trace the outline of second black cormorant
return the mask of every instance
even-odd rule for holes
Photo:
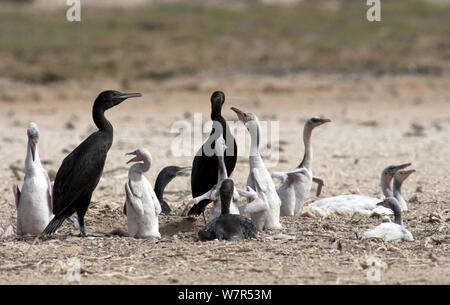
[[[215,91],[211,97],[211,119],[213,122],[213,128],[208,138],[199,150],[193,160],[191,176],[191,183],[192,197],[195,198],[202,195],[210,190],[213,186],[217,184],[218,178],[218,159],[215,153],[215,141],[221,134],[228,148],[225,152],[225,163],[228,176],[231,176],[236,164],[237,158],[237,146],[234,138],[226,122],[221,113],[222,107],[225,101],[225,97],[224,93],[220,91]],[[189,211],[187,215],[200,215],[202,212],[205,219],[204,211],[206,207],[212,200],[204,200],[193,206]]]

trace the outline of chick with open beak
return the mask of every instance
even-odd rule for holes
[[[150,168],[151,164],[151,155],[145,148],[140,148],[132,152],[125,154],[135,156],[126,163],[136,162],[130,167],[128,176],[130,180],[125,184],[127,219],[127,223],[129,236],[139,238],[160,238],[158,217],[161,212],[161,206],[152,186],[144,175]]]

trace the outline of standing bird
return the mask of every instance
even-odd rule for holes
[[[50,180],[47,173],[41,164],[37,146],[39,138],[39,131],[37,125],[32,121],[28,126],[27,132],[28,138],[27,153],[25,163],[25,174],[23,187],[21,193],[17,185],[13,184],[13,191],[15,198],[17,213],[17,234],[20,235],[28,234],[37,235],[41,234],[53,217],[52,208],[52,188]]]
[[[154,189],[156,195],[160,203],[161,207],[161,214],[170,215],[171,209],[167,202],[163,198],[165,187],[177,176],[191,169],[191,167],[165,166],[159,173],[157,177],[155,182]],[[126,204],[124,206],[123,213],[127,216],[126,208]]]
[[[362,237],[364,239],[370,239],[379,238],[384,239],[388,241],[393,241],[397,240],[404,241],[413,241],[414,239],[412,234],[403,225],[402,217],[401,212],[401,208],[399,203],[395,197],[388,197],[377,204],[377,205],[392,209],[394,213],[394,222],[384,222],[373,229],[365,232]]]
[[[196,154],[193,161],[191,176],[191,183],[192,197],[195,198],[204,194],[210,190],[213,186],[217,184],[219,163],[214,148],[216,139],[221,136],[226,142],[225,163],[228,176],[231,176],[236,164],[237,158],[237,146],[234,138],[225,120],[221,114],[222,107],[225,101],[225,97],[224,93],[220,91],[215,91],[211,97],[211,119],[213,122],[213,128],[208,138]],[[202,213],[206,224],[205,210],[206,206],[212,201],[208,199],[205,199],[196,204],[189,210],[188,215],[199,215]]]
[[[76,212],[77,213],[81,236],[98,236],[93,234],[87,234],[85,230],[84,217],[90,203],[92,195],[101,177],[108,152],[113,142],[113,127],[109,121],[105,118],[104,113],[106,110],[118,105],[128,98],[143,96],[139,93],[122,93],[117,91],[109,90],[99,94],[94,103],[92,113],[94,122],[99,130],[92,134],[77,147],[63,160],[62,164],[57,173],[54,184],[53,193],[53,212],[55,216],[45,229],[43,234],[52,234],[61,226],[64,220]]]
[[[304,124],[303,135],[304,147],[305,147],[303,160],[297,168],[289,172],[273,172],[272,177],[281,179],[281,183],[277,191],[278,194],[281,200],[281,205],[280,216],[294,216],[303,206],[305,201],[309,198],[309,194],[312,186],[312,182],[318,183],[317,196],[319,196],[323,185],[323,179],[313,176],[312,171],[313,150],[312,149],[311,137],[313,129],[323,124],[331,121],[332,120],[316,117],[312,117]]]
[[[233,180],[229,179],[225,179],[220,185],[219,194],[221,201],[221,215],[208,223],[205,228],[199,231],[198,236],[201,241],[211,240],[216,239],[223,240],[242,241],[243,239],[256,238],[256,228],[254,223],[249,219],[240,215],[230,214],[230,204],[233,199],[235,189]]]
[[[136,156],[126,163],[143,161],[140,163],[135,163],[130,167],[128,176],[130,180],[125,185],[127,216],[128,236],[139,238],[146,238],[153,237],[160,238],[158,217],[161,212],[161,205],[150,183],[143,174],[150,169],[152,159],[150,154],[144,147],[127,154]]]
[[[243,212],[251,214],[251,217],[256,226],[257,230],[270,229],[283,229],[279,220],[280,216],[280,208],[281,202],[277,194],[275,186],[273,181],[261,157],[259,150],[259,145],[261,134],[261,127],[257,116],[249,112],[244,112],[236,108],[232,107],[230,108],[237,114],[238,118],[246,127],[250,134],[251,139],[249,160],[250,166],[250,170],[247,182],[247,189],[253,193],[256,191],[256,196],[247,196],[244,191],[239,194],[245,196],[250,200],[254,200],[245,205]]]
[[[312,203],[309,205],[336,211],[344,211],[355,212],[367,215],[371,215],[374,213],[381,215],[389,215],[393,213],[390,210],[376,204],[381,200],[378,198],[364,195],[348,194],[325,198]],[[403,182],[414,170],[406,171],[402,170],[412,164],[407,162],[406,164],[396,165],[390,165],[383,169],[381,176],[381,188],[382,192],[385,197],[395,196],[398,201],[405,204],[401,192],[401,186]],[[394,182],[392,184],[392,180],[395,175]],[[402,174],[397,175],[398,171]]]

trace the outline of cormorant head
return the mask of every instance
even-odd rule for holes
[[[151,164],[152,159],[151,156],[150,152],[144,148],[140,148],[130,153],[126,153],[126,155],[134,155],[135,157],[129,160],[127,163],[143,161],[145,163]]]
[[[165,177],[166,177],[170,180],[169,181],[176,177],[177,176],[182,174],[192,169],[190,168],[192,167],[185,167],[171,166],[167,166],[160,172],[163,172]]]
[[[27,134],[29,141],[29,143],[31,150],[33,162],[35,159],[35,153],[37,144],[39,140],[39,132],[38,127],[34,122],[30,122],[27,129]]]
[[[411,165],[411,163],[404,163],[406,164],[396,165],[391,165],[385,168],[382,173],[383,177],[388,178],[392,178],[395,174],[396,172],[405,168]]]
[[[100,93],[95,102],[97,104],[102,106],[104,110],[106,110],[115,106],[121,103],[125,100],[129,98],[137,97],[141,97],[143,95],[139,93],[123,93],[118,91],[112,90],[108,90],[101,93]]]
[[[256,115],[250,112],[245,112],[238,109],[234,107],[231,107],[231,111],[232,110],[237,114],[238,118],[246,127],[250,132],[254,126],[255,127],[257,125],[258,121],[258,119]]]
[[[219,191],[220,195],[221,203],[221,214],[226,215],[224,214],[229,214],[229,210],[231,201],[234,193],[234,184],[233,180],[229,179],[225,179],[222,183]]]
[[[316,117],[312,117],[305,123],[308,125],[314,128],[328,122],[331,122],[331,120],[326,118]]]
[[[395,173],[394,178],[394,180],[400,183],[401,183],[411,174],[416,171],[413,169],[409,170],[399,170]]]
[[[225,95],[223,92],[219,91],[215,91],[212,95],[210,100],[211,102],[211,114],[216,114],[221,112],[222,105],[224,104],[225,100]]]

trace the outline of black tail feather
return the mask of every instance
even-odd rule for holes
[[[57,229],[61,226],[66,218],[65,216],[61,216],[53,218],[43,231],[42,234],[43,235],[49,235],[55,233]]]

